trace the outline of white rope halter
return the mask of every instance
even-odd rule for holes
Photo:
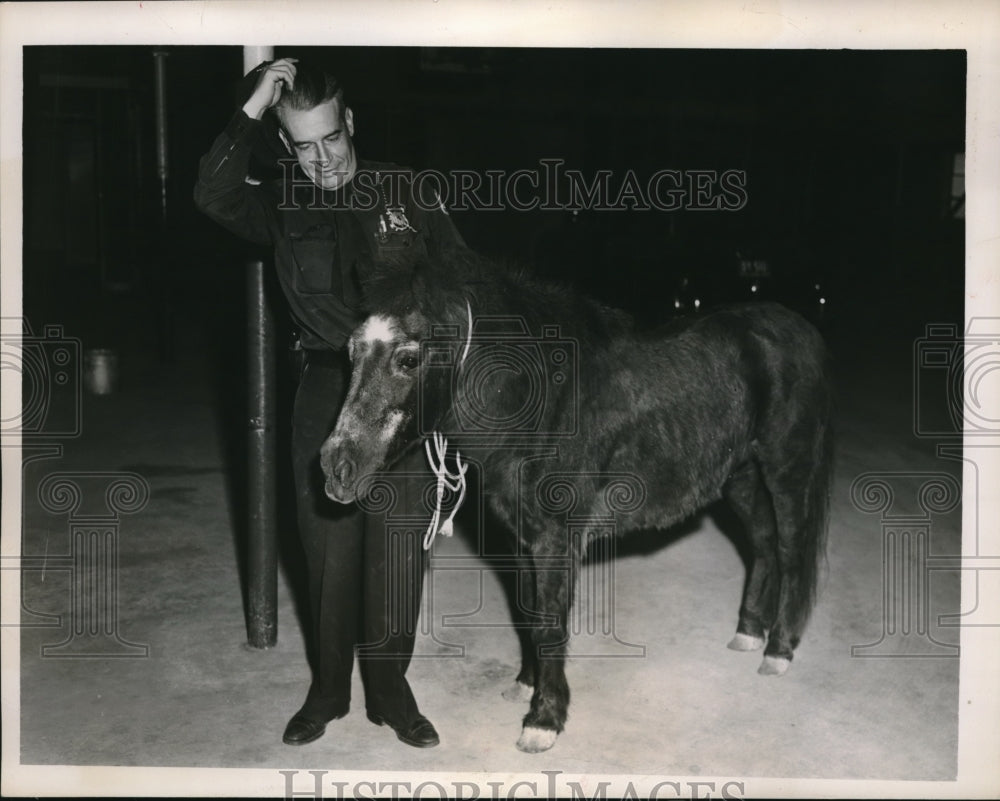
[[[469,464],[462,461],[460,451],[456,451],[456,472],[452,473],[446,465],[447,439],[440,432],[434,431],[433,436],[434,448],[432,452],[431,439],[425,440],[425,451],[431,468],[437,479],[435,510],[423,540],[423,546],[426,551],[430,549],[437,533],[450,538],[453,534],[453,519],[464,501],[466,493],[466,474]],[[446,488],[452,492],[458,492],[458,497],[446,519],[441,523],[443,497]],[[471,306],[467,299],[468,327],[467,340],[459,364],[459,369],[463,365],[471,345],[472,329],[472,317]]]

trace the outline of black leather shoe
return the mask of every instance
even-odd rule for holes
[[[368,713],[369,720],[379,726],[388,724],[395,732],[400,741],[417,748],[427,748],[437,746],[440,742],[439,736],[431,722],[424,716],[419,716],[404,727],[397,727],[379,715],[372,713]]]
[[[307,717],[301,714],[295,714],[288,724],[283,735],[283,743],[290,745],[303,745],[317,740],[324,734],[326,727],[325,722]]]

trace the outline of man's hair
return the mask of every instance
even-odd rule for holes
[[[343,114],[343,89],[336,77],[313,64],[300,60],[296,64],[296,74],[292,91],[283,86],[282,95],[273,109],[280,119],[282,110],[309,110],[336,97],[340,102]]]

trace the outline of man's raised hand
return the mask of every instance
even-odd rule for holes
[[[297,58],[282,58],[269,63],[262,64],[257,69],[260,73],[254,90],[250,97],[243,106],[244,112],[253,119],[260,119],[265,111],[275,105],[279,100],[284,88],[292,89],[294,83]]]

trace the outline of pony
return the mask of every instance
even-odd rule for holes
[[[487,500],[497,518],[513,533],[519,566],[520,610],[533,621],[514,687],[531,700],[517,745],[524,752],[551,749],[566,723],[570,692],[565,673],[569,619],[577,571],[590,540],[608,531],[601,523],[614,515],[616,533],[667,529],[721,498],[728,502],[748,533],[751,552],[732,650],[764,649],[759,674],[778,676],[788,669],[814,603],[826,536],[833,442],[830,361],[818,330],[796,313],[774,303],[728,306],[652,330],[637,330],[628,315],[482,255],[466,252],[431,263],[385,267],[366,287],[368,316],[349,338],[352,378],[336,425],[319,452],[328,497],[343,504],[364,498],[367,477],[382,471],[424,440],[438,476],[438,503],[427,539],[452,523],[440,524],[441,496],[465,490],[461,446],[480,448]],[[568,538],[566,492],[585,513],[574,515],[576,535]],[[547,450],[548,458],[524,459],[517,446],[529,441]],[[448,445],[442,431],[459,447],[454,471],[444,464]],[[482,323],[497,320],[515,324],[502,335]],[[455,345],[442,355],[442,335]],[[435,432],[433,451],[426,439]]]

